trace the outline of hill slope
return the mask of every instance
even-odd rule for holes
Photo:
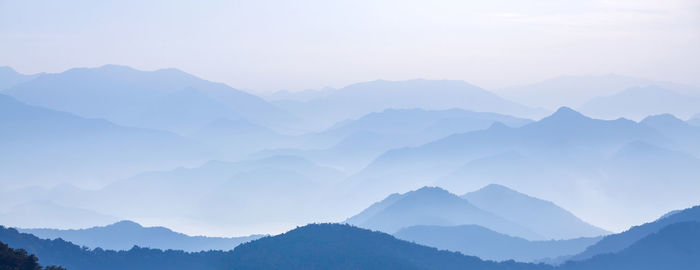
[[[44,239],[55,239],[59,238],[76,244],[82,246],[86,246],[90,248],[98,248],[114,250],[128,250],[135,246],[167,250],[167,249],[180,250],[191,252],[211,250],[230,250],[242,243],[262,237],[256,235],[245,237],[234,237],[230,238],[216,237],[190,236],[172,231],[163,227],[143,227],[137,223],[129,221],[121,221],[110,225],[85,229],[71,230],[45,229],[17,229],[21,232],[31,234]]]
[[[498,261],[513,260],[525,262],[532,262],[549,258],[553,258],[580,253],[587,247],[597,242],[602,237],[582,238],[564,240],[530,241],[517,237],[507,236],[477,225],[462,225],[458,226],[415,226],[402,229],[393,234],[397,238],[440,249],[455,251],[474,256],[487,260],[494,260]]]
[[[551,202],[528,196],[501,185],[492,184],[476,191],[460,196],[480,208],[527,227],[537,233],[550,239],[566,239],[582,237],[593,237],[610,233],[581,220],[568,211],[558,206]]]
[[[465,200],[440,188],[425,187],[420,189],[403,194],[390,196],[384,200],[374,204],[360,213],[346,220],[347,223],[356,225],[361,227],[393,233],[403,228],[418,225],[434,225],[449,226],[471,224],[479,225],[506,234],[531,239],[541,239],[541,236],[522,226],[474,206]]]

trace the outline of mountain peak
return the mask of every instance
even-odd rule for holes
[[[144,227],[135,222],[128,220],[122,220],[107,226],[108,227],[127,228],[142,228]]]

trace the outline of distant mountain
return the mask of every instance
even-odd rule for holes
[[[287,110],[309,119],[314,119],[314,125],[319,127],[328,126],[341,120],[356,118],[372,112],[379,112],[390,108],[397,109],[406,109],[421,108],[427,110],[443,110],[456,108],[475,111],[485,111],[525,117],[536,117],[541,116],[546,112],[526,107],[504,99],[490,92],[462,81],[438,80],[424,80],[419,79],[404,81],[388,81],[380,80],[353,84],[335,91],[327,95],[304,102],[288,102],[275,104]],[[325,112],[319,116],[318,112]]]
[[[602,237],[580,238],[565,240],[531,241],[521,238],[504,235],[477,225],[461,225],[457,226],[415,226],[402,229],[393,235],[400,239],[414,242],[419,244],[462,253],[479,257],[486,260],[494,260],[498,261],[513,260],[525,262],[533,262],[549,258],[553,258],[581,253],[587,247],[597,242]]]
[[[518,127],[531,122],[531,120],[493,113],[473,112],[460,109],[438,110],[433,111],[420,109],[388,109],[380,112],[376,112],[365,115],[357,119],[343,121],[322,132],[302,136],[295,140],[304,142],[303,147],[316,150],[299,151],[290,153],[304,156],[315,161],[340,167],[350,171],[354,171],[365,166],[380,154],[391,149],[409,146],[416,146],[457,133],[472,131],[487,128],[495,122],[501,122],[509,126]]]
[[[635,226],[624,232],[617,234],[608,235],[595,244],[589,247],[583,252],[572,257],[569,259],[578,261],[593,258],[598,255],[621,252],[644,238],[661,231],[663,228],[672,224],[691,221],[694,222],[700,222],[700,206],[695,206],[657,220],[637,226]],[[692,240],[695,244],[700,243],[700,238],[686,238]],[[668,246],[660,246],[657,248],[665,248]],[[700,256],[694,256],[698,259]]]
[[[283,90],[277,91],[270,93],[260,95],[265,99],[273,103],[282,102],[303,102],[311,100],[317,98],[326,96],[337,90],[333,88],[327,87],[322,89],[318,90],[311,89],[299,91],[293,91]]]
[[[148,172],[117,181],[91,193],[84,195],[82,205],[106,213],[110,213],[124,218],[137,220],[166,221],[172,226],[189,222],[206,222],[207,226],[225,228],[234,228],[238,231],[256,233],[281,231],[295,224],[307,223],[318,217],[327,215],[336,211],[330,204],[324,202],[336,200],[328,190],[342,179],[343,173],[335,169],[317,164],[306,159],[294,156],[272,156],[266,158],[236,162],[210,161],[198,167]],[[124,201],[125,196],[130,200]]]
[[[675,124],[656,125],[650,122],[640,123],[625,119],[609,120],[594,119],[568,108],[561,108],[550,116],[518,128],[513,128],[497,123],[487,129],[452,135],[417,147],[398,148],[383,153],[362,170],[348,178],[346,190],[350,199],[368,202],[379,200],[390,192],[403,192],[427,185],[436,185],[457,193],[463,193],[494,183],[511,187],[524,193],[546,198],[575,213],[583,219],[597,222],[599,226],[615,230],[623,230],[627,224],[644,222],[650,211],[659,215],[666,210],[699,203],[692,192],[700,187],[695,177],[700,166],[692,156],[697,155],[694,145],[700,144],[700,137],[689,131],[672,128]],[[660,156],[656,157],[650,152],[646,155],[630,155],[622,154],[628,145],[635,147],[641,143],[665,150],[674,159],[665,161]],[[647,200],[651,196],[658,199],[653,201]],[[629,189],[629,185],[635,185],[635,190]],[[658,182],[659,177],[668,181]],[[657,192],[662,187],[665,192]]]
[[[32,80],[15,86],[2,92],[29,104],[72,113],[88,118],[103,118],[122,125],[138,127],[162,129],[182,133],[191,132],[211,121],[222,118],[236,119],[241,118],[263,124],[278,124],[294,118],[269,103],[255,96],[229,87],[223,84],[207,81],[175,69],[164,69],[153,71],[140,71],[124,66],[107,65],[96,68],[77,68],[55,74],[44,74]]]
[[[659,131],[665,136],[673,140],[674,144],[668,146],[675,150],[688,152],[693,154],[700,155],[700,130],[700,126],[696,126],[677,118],[670,114],[662,114],[660,115],[654,115],[644,118],[640,123],[654,128]]]
[[[82,118],[68,113],[28,105],[6,95],[0,95],[0,137],[0,170],[4,172],[0,177],[1,182],[6,188],[34,185],[56,184],[63,182],[77,183],[87,179],[95,186],[114,179],[134,174],[139,171],[167,167],[199,161],[216,155],[213,151],[196,142],[172,133],[145,129],[123,127],[104,120]]]
[[[542,239],[541,235],[536,234],[529,229],[479,208],[451,193],[442,189],[433,187],[425,187],[420,189],[403,194],[394,194],[383,200],[372,205],[360,213],[346,220],[346,223],[365,228],[391,233],[397,232],[401,229],[417,225],[432,225],[449,226],[473,224],[482,226],[501,233],[528,239]]]
[[[614,74],[606,75],[568,76],[561,76],[530,84],[520,85],[495,90],[493,91],[511,100],[533,107],[538,107],[553,110],[563,106],[578,108],[586,102],[594,98],[605,96],[609,96],[627,89],[637,87],[645,87],[651,85],[656,85],[682,93],[693,93],[700,94],[700,89],[696,87],[668,82],[657,81]]]
[[[582,262],[570,262],[559,268],[572,270],[583,269],[609,270],[630,269],[641,270],[672,269],[687,270],[700,269],[700,222],[681,222],[672,224],[662,228],[657,232],[648,235],[615,254],[601,254]]]
[[[33,79],[40,75],[40,74],[27,75],[18,73],[11,67],[4,66],[0,68],[0,91],[6,89],[10,88],[16,85]]]
[[[75,207],[67,207],[48,201],[39,201],[33,200],[28,202],[17,205],[4,212],[0,212],[0,220],[5,225],[18,227],[22,226],[27,227],[52,227],[58,225],[62,228],[82,228],[112,223],[120,219],[116,217],[96,212],[92,210]]]
[[[567,239],[581,237],[591,237],[609,234],[609,232],[589,224],[581,220],[568,211],[558,206],[551,202],[532,197],[518,192],[501,185],[492,184],[476,191],[465,194],[461,197],[480,208],[522,225],[541,235],[550,239]]]
[[[192,252],[212,250],[231,250],[240,244],[260,238],[262,235],[255,235],[244,237],[233,237],[229,238],[217,237],[191,236],[171,231],[170,229],[163,227],[143,227],[137,223],[130,221],[121,221],[113,224],[101,227],[95,227],[84,229],[72,229],[68,230],[52,229],[18,229],[18,231],[31,234],[44,239],[55,239],[60,238],[81,246],[86,246],[90,248],[98,248],[114,250],[128,250],[135,246],[168,250],[168,249]]]
[[[684,118],[689,117],[696,113],[700,105],[700,92],[695,95],[682,94],[657,86],[648,86],[631,88],[621,91],[612,95],[594,98],[579,107],[581,111],[594,117],[608,119],[615,119],[620,117],[624,117],[629,119],[640,120],[647,116],[651,115],[669,113]]]
[[[478,258],[422,246],[397,239],[387,234],[365,230],[345,225],[331,224],[312,224],[272,237],[265,237],[239,246],[229,252],[215,251],[192,253],[171,250],[165,251],[151,249],[139,248],[118,252],[100,249],[86,250],[63,240],[43,240],[29,234],[22,234],[13,229],[0,227],[0,240],[14,247],[23,248],[41,258],[41,263],[60,265],[72,270],[101,269],[107,270],[116,269],[265,269],[436,269],[446,270],[453,269],[518,270],[553,269],[549,266],[510,262],[499,263],[488,261],[483,261]]]
[[[695,115],[687,121],[691,125],[700,127],[700,114],[697,114]]]
[[[192,133],[187,134],[187,137],[192,138],[214,148],[222,150],[227,158],[232,159],[240,159],[258,151],[277,148],[294,146],[298,144],[294,137],[283,135],[269,128],[241,119],[235,119],[221,118],[209,122]]]
[[[636,140],[643,140],[655,142],[665,142],[665,137],[652,128],[627,120],[606,121],[589,118],[569,108],[561,108],[555,113],[539,121],[528,124],[518,128],[511,128],[497,123],[485,130],[457,134],[416,147],[391,150],[381,155],[354,178],[358,186],[366,190],[368,185],[375,187],[377,192],[385,192],[389,189],[397,190],[397,183],[391,182],[392,179],[401,179],[400,188],[414,188],[421,185],[430,184],[441,176],[445,175],[474,160],[508,152],[515,152],[527,158],[537,159],[563,166],[588,166],[592,164],[587,159],[593,157],[597,158],[628,142]]]

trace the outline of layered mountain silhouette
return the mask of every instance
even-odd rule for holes
[[[682,94],[657,86],[650,86],[630,88],[613,95],[594,98],[581,106],[580,110],[588,115],[599,118],[614,119],[621,117],[638,120],[650,115],[668,113],[684,118],[689,117],[696,113],[700,105],[700,91],[694,94]]]
[[[700,139],[692,130],[664,128],[650,122],[636,122],[624,119],[610,120],[593,119],[564,106],[550,116],[518,128],[513,128],[497,123],[487,129],[452,135],[417,147],[409,147],[390,150],[378,157],[363,170],[348,179],[349,196],[374,201],[391,192],[415,189],[427,185],[437,185],[459,193],[465,192],[493,183],[509,186],[529,194],[548,198],[587,218],[596,216],[609,222],[606,226],[621,226],[622,220],[642,222],[648,215],[650,209],[659,214],[668,209],[679,208],[695,201],[689,191],[698,186],[692,177],[700,165],[687,155],[675,155],[673,160],[652,164],[640,156],[620,155],[628,145],[640,142],[671,151],[695,154],[694,147]],[[665,193],[657,192],[660,182],[656,180],[662,172],[670,172],[674,175],[665,184]],[[623,161],[630,165],[624,168],[615,168],[612,164]],[[652,204],[647,198],[652,195],[664,197]],[[628,187],[632,182],[635,188],[633,193]],[[618,197],[612,194],[626,194]],[[647,208],[632,207],[643,205]]]
[[[107,226],[82,229],[61,230],[57,229],[17,229],[21,232],[28,233],[43,239],[62,239],[71,242],[80,246],[86,246],[93,249],[98,248],[114,250],[128,250],[135,246],[166,250],[181,250],[189,252],[205,251],[210,250],[231,250],[240,244],[260,238],[263,235],[255,235],[243,237],[233,237],[229,238],[219,237],[191,236],[176,232],[164,227],[144,227],[137,223],[125,220]]]
[[[96,224],[107,224],[118,221],[120,219],[111,215],[100,213],[94,210],[77,207],[64,206],[47,200],[31,200],[29,201],[20,203],[4,211],[0,211],[0,219],[4,225],[12,226],[51,227],[55,227],[58,223],[63,228],[83,228],[93,226]]]
[[[610,233],[581,220],[573,214],[551,202],[532,197],[518,192],[501,185],[492,184],[476,191],[470,192],[460,197],[465,199],[474,205],[482,209],[503,217],[529,228],[538,234],[550,239],[567,239],[581,237],[593,237]]]
[[[570,262],[562,266],[563,269],[599,269],[603,270],[632,269],[698,269],[700,266],[700,252],[700,222],[681,222],[666,226],[657,232],[648,235],[618,253],[612,254],[601,254],[585,261],[577,262]]]
[[[403,194],[393,194],[381,201],[372,205],[360,213],[346,220],[345,223],[356,225],[360,227],[391,233],[397,232],[401,229],[417,225],[431,225],[450,226],[470,224],[483,226],[504,234],[530,239],[542,239],[541,235],[535,233],[530,229],[472,205],[469,201],[463,199],[442,189],[434,187],[425,187],[420,189]]]
[[[700,89],[696,87],[669,82],[657,81],[615,74],[607,74],[605,75],[595,75],[579,76],[565,75],[530,84],[520,85],[495,90],[495,92],[514,101],[533,107],[539,107],[551,110],[555,110],[562,106],[574,107],[578,108],[586,102],[592,99],[600,97],[609,96],[631,88],[655,85],[681,93],[685,94],[690,93],[700,93]],[[635,109],[640,107],[634,106]]]
[[[687,121],[690,124],[694,126],[700,126],[700,114],[697,114],[695,115]]]
[[[303,102],[289,102],[275,103],[284,109],[295,113],[307,119],[313,119],[315,126],[329,126],[338,121],[351,118],[357,118],[368,113],[382,111],[389,108],[402,109],[422,108],[428,110],[441,110],[457,108],[475,111],[486,111],[526,117],[535,117],[544,115],[544,111],[534,109],[503,99],[497,95],[463,81],[439,80],[427,80],[418,79],[403,81],[390,81],[380,80],[353,84],[332,92],[326,95]],[[319,115],[319,110],[325,113]]]
[[[152,249],[135,247],[127,251],[113,251],[101,249],[85,249],[64,240],[44,240],[30,234],[20,233],[14,229],[0,227],[0,240],[15,248],[23,248],[41,258],[41,263],[58,265],[71,269],[266,269],[461,269],[557,269],[561,270],[578,269],[663,269],[668,266],[673,269],[688,270],[697,268],[700,251],[697,240],[700,233],[700,225],[696,222],[682,222],[672,224],[642,238],[620,252],[602,255],[578,262],[570,262],[557,267],[541,264],[531,264],[509,261],[498,263],[456,253],[423,246],[397,239],[387,234],[339,224],[313,224],[297,228],[281,235],[266,237],[240,245],[231,251],[213,251],[190,253],[181,251]]]
[[[277,124],[293,120],[290,116],[262,99],[250,94],[234,89],[223,84],[204,80],[176,69],[164,69],[153,71],[140,71],[125,66],[107,65],[96,68],[77,68],[55,74],[43,74],[34,79],[14,86],[2,92],[29,104],[72,113],[83,117],[96,118],[103,118],[122,125],[146,128],[156,128],[181,133],[192,132],[210,122],[222,118],[237,119],[241,118],[263,124]]]
[[[56,184],[65,181],[79,182],[88,179],[99,185],[99,179],[105,181],[134,174],[141,170],[174,166],[203,160],[213,155],[213,151],[194,141],[172,133],[145,129],[125,127],[104,120],[83,118],[72,114],[28,105],[6,95],[0,95],[0,130],[6,131],[0,134],[0,148],[4,149],[0,155],[0,168],[4,173],[0,177],[3,186]]]
[[[13,68],[5,66],[1,66],[0,69],[0,91],[7,89],[19,84],[33,79],[39,76],[40,74],[27,75],[16,72]]]
[[[270,269],[466,269],[552,269],[548,266],[511,262],[499,263],[480,260],[479,258],[422,246],[397,239],[390,235],[338,224],[310,224],[273,237],[266,237],[238,246],[232,251],[212,251],[192,253],[172,250],[161,250],[135,247],[127,251],[115,251],[100,249],[83,249],[78,246],[60,239],[54,240],[44,240],[30,234],[20,233],[13,229],[0,227],[0,240],[16,248],[23,248],[41,258],[40,263],[60,265],[72,270],[95,269]]]
[[[418,225],[402,229],[392,235],[398,238],[424,245],[471,255],[487,260],[494,260],[498,261],[513,260],[527,262],[534,262],[547,259],[573,255],[582,252],[587,247],[599,241],[601,237],[578,238],[563,240],[531,241],[522,238],[505,235],[477,225],[439,226]]]
[[[673,224],[687,222],[700,222],[700,205],[680,211],[675,211],[654,221],[637,226],[635,226],[624,232],[617,234],[608,235],[595,244],[589,247],[581,253],[569,258],[571,260],[585,260],[600,255],[619,252],[626,249],[643,239],[662,230],[663,228]],[[694,242],[696,249],[698,244],[697,232],[689,232],[690,234],[686,239]],[[659,250],[665,246],[658,246]],[[678,255],[679,259],[685,257]],[[652,248],[650,245],[645,248]],[[663,252],[665,255],[669,252]]]

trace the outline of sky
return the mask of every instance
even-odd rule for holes
[[[235,88],[257,91],[320,89],[327,86],[340,87],[356,82],[380,79],[399,80],[418,78],[463,80],[490,89],[538,81],[561,75],[594,75],[611,73],[700,85],[700,0],[629,0],[607,1],[592,0],[570,1],[565,0],[417,1],[335,1],[313,0],[283,1],[160,1],[108,0],[22,1],[0,0],[0,66],[10,66],[23,73],[60,72],[75,67],[93,67],[109,64],[127,65],[139,69],[177,68],[210,80],[224,82]]]

